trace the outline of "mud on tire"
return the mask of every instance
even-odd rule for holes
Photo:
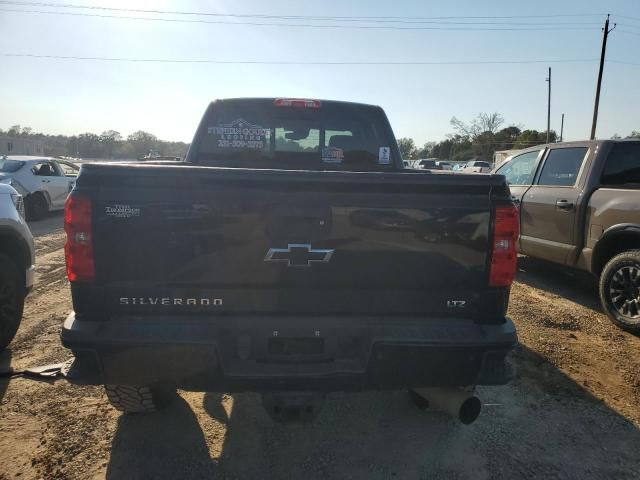
[[[176,395],[176,390],[168,387],[148,387],[117,385],[105,385],[105,390],[108,400],[114,408],[125,413],[151,413],[168,406]]]

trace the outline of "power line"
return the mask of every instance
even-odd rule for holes
[[[213,20],[152,17],[143,17],[86,13],[12,9],[0,8],[0,12],[41,14],[84,17],[166,22],[173,23],[188,23],[262,26],[309,28],[361,29],[370,30],[374,29],[418,31],[425,30],[479,31],[528,31],[581,30],[595,30],[595,28],[585,23],[565,24],[552,24],[546,23],[538,24],[530,23],[519,27],[511,26],[519,24],[499,23],[493,23],[494,27],[488,27],[476,26],[483,24],[463,23],[442,23],[434,22],[437,26],[409,26],[387,25],[349,25],[290,23],[279,23],[244,21]],[[506,28],[495,28],[503,24]]]
[[[621,33],[631,35],[640,36],[640,32],[635,32],[624,30],[617,30],[618,33]]]
[[[47,55],[20,53],[0,52],[0,56],[7,57],[65,60],[92,61],[121,62],[156,63],[232,64],[285,65],[344,65],[365,66],[370,65],[374,66],[395,65],[480,65],[503,64],[528,64],[551,63],[587,63],[598,62],[597,58],[582,59],[530,60],[481,60],[459,61],[341,61],[317,61],[241,60],[195,59],[171,59],[88,56]]]
[[[618,26],[621,26],[627,28],[639,29],[640,31],[640,25],[636,25],[623,23],[617,23]]]
[[[250,14],[202,12],[171,10],[144,9],[124,8],[76,4],[63,4],[43,2],[28,2],[0,0],[0,4],[22,6],[73,9],[80,9],[123,12],[197,16],[204,16],[246,18],[282,19],[289,20],[293,19],[310,20],[353,21],[388,20],[390,21],[403,20],[419,21],[426,20],[467,19],[507,19],[530,18],[569,18],[592,17],[602,17],[603,13],[552,14],[540,15],[468,16],[432,16],[428,17],[412,16],[327,16]]]
[[[614,15],[614,17],[617,17],[629,20],[640,21],[640,17],[636,17],[623,15]]]
[[[629,62],[625,61],[611,60],[605,60],[605,63],[609,63],[625,65],[634,66],[640,66],[640,63]]]
[[[278,65],[310,65],[376,66],[394,65],[403,66],[438,65],[484,65],[501,64],[505,65],[553,63],[592,63],[597,62],[598,58],[541,60],[536,59],[530,60],[502,60],[436,61],[289,61],[267,60],[229,60],[207,59],[178,59],[144,58],[112,57],[92,56],[47,55],[20,53],[10,53],[0,52],[1,57],[65,60],[119,62],[146,63],[188,63],[199,64]],[[616,60],[605,60],[609,63],[633,66],[640,66],[640,63]]]

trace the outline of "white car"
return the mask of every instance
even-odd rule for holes
[[[489,173],[491,170],[491,166],[489,162],[483,161],[470,161],[465,167],[462,171],[466,173]]]
[[[24,198],[26,212],[28,219],[35,220],[43,217],[47,212],[63,209],[66,198],[73,187],[79,171],[78,165],[68,161],[47,157],[21,156],[0,156],[0,182],[13,186]]]

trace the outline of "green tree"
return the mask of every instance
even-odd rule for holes
[[[10,127],[7,133],[10,136],[19,136],[22,130],[20,125],[14,125]]]
[[[492,113],[479,113],[471,122],[466,123],[456,118],[455,116],[451,118],[450,123],[456,132],[461,136],[469,138],[472,142],[479,136],[483,134],[488,134],[495,135],[500,127],[504,122],[504,118],[499,113],[496,112]]]
[[[435,158],[444,159],[451,159],[451,152],[455,142],[451,139],[447,139],[445,140],[434,144],[433,148],[431,149],[430,156]]]
[[[636,131],[632,131],[631,134],[626,138],[640,138],[640,130]]]
[[[521,132],[521,133],[512,147],[516,149],[521,149],[537,145],[546,143],[546,131],[529,130],[525,130]],[[552,130],[550,133],[550,142],[555,142],[557,138],[556,132]]]
[[[143,131],[136,131],[128,136],[127,140],[133,147],[134,156],[138,157],[145,154],[157,149],[158,144],[158,140],[156,136],[150,133]]]
[[[434,157],[433,152],[434,149],[437,144],[435,143],[437,142],[426,142],[421,149],[417,149],[416,156],[418,158],[430,158]]]
[[[100,142],[100,136],[92,133],[84,133],[77,136],[77,146],[78,152],[81,157],[94,158],[99,158],[104,156],[104,151],[103,147]]]
[[[478,156],[488,160],[491,159],[496,148],[496,138],[499,128],[504,122],[504,118],[498,113],[480,113],[468,123],[460,120],[454,116],[449,122],[458,135],[464,141],[470,141],[472,145],[471,150],[471,156]],[[460,155],[467,149],[459,149],[456,155]]]
[[[402,158],[406,160],[409,159],[415,159],[417,154],[417,149],[415,143],[413,139],[404,137],[397,140],[398,145]]]
[[[103,146],[105,154],[108,158],[112,158],[114,153],[115,146],[122,141],[122,135],[118,132],[114,130],[108,130],[103,132],[100,136],[100,141]]]

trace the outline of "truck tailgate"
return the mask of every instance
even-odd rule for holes
[[[87,192],[92,202],[96,280],[91,304],[112,315],[138,313],[222,314],[239,313],[318,314],[355,313],[472,316],[483,310],[489,297],[488,276],[493,193],[506,191],[503,177],[484,175],[465,175],[395,172],[372,173],[237,169],[172,165],[113,165],[86,164],[76,186],[77,193]]]

